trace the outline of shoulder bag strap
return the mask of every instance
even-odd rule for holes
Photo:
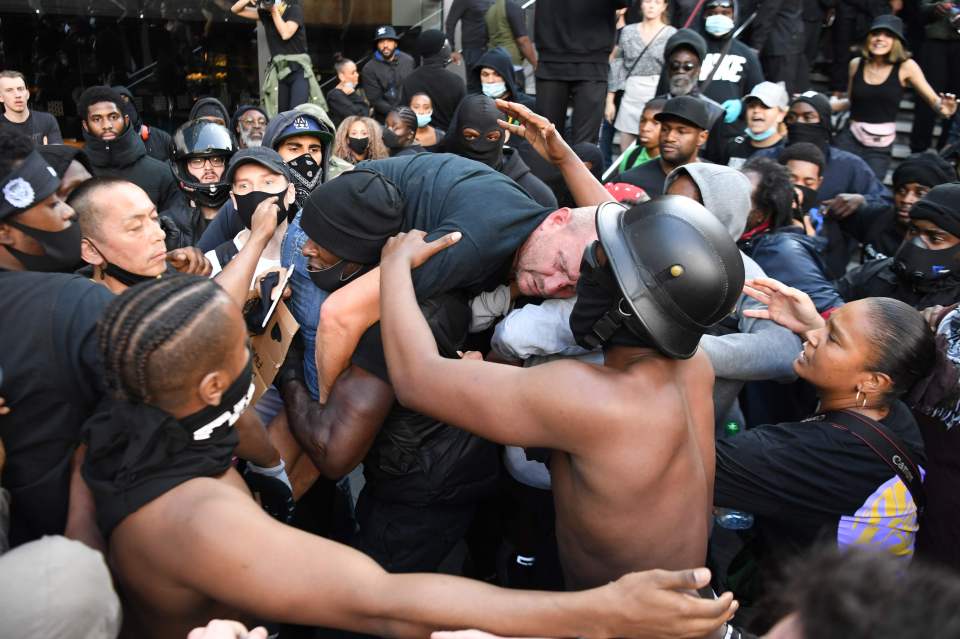
[[[664,25],[653,37],[648,44],[646,44],[641,52],[630,68],[626,71],[625,78],[629,78],[631,73],[647,51],[650,47],[657,39],[666,27],[668,25]]]
[[[922,513],[926,505],[926,498],[919,467],[911,457],[904,442],[886,426],[875,420],[851,411],[831,411],[824,416],[824,421],[849,432],[865,444],[904,482],[911,494],[918,509],[918,513]]]

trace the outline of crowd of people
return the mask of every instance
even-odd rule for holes
[[[902,4],[784,0],[538,0],[532,33],[516,0],[453,0],[444,30],[422,30],[404,52],[395,26],[379,26],[368,62],[336,57],[336,85],[320,94],[299,2],[238,0],[231,11],[264,25],[270,57],[261,103],[228,105],[209,95],[196,100],[185,123],[170,132],[143,122],[127,86],[90,85],[76,101],[84,139],[64,142],[54,116],[30,109],[26,77],[18,70],[0,71],[0,290],[8,300],[0,318],[0,637],[169,638],[428,636],[438,639],[525,637],[883,638],[960,636],[960,497],[960,187],[952,121],[958,108],[941,46],[960,39],[951,2],[921,2],[927,37],[906,30]],[[914,129],[909,158],[893,155],[901,99],[912,90],[918,127],[941,115],[942,153]],[[809,86],[825,10],[843,87],[823,94]],[[923,41],[919,64],[907,47]]]

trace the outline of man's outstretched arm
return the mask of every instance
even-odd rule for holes
[[[264,515],[250,497],[209,478],[186,484],[179,507],[169,509],[169,532],[148,559],[192,588],[256,618],[308,625],[346,629],[386,637],[428,637],[432,630],[472,627],[503,635],[571,637],[638,637],[656,639],[701,637],[721,625],[737,608],[729,592],[713,601],[682,593],[708,584],[709,570],[658,571],[630,574],[610,584],[585,592],[553,593],[503,589],[465,578],[430,574],[390,575],[360,551],[279,523]]]
[[[561,361],[526,369],[470,359],[450,359],[441,357],[434,337],[417,303],[410,271],[413,262],[425,253],[435,253],[456,242],[456,232],[426,244],[421,230],[397,236],[388,241],[381,258],[381,331],[390,378],[398,400],[405,406],[498,443],[526,446],[544,446],[576,453],[588,445],[591,436],[600,436],[601,429],[585,431],[579,426],[588,421],[604,423],[596,408],[611,404],[611,398],[604,397],[607,386],[596,383],[597,369],[577,362]]]

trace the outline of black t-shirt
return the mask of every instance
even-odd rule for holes
[[[0,419],[0,436],[6,449],[7,459],[1,482],[12,494],[11,544],[15,545],[35,539],[44,534],[62,534],[66,521],[71,455],[79,442],[81,425],[93,412],[103,393],[100,360],[97,349],[96,324],[105,307],[115,297],[104,287],[78,275],[25,272],[0,272],[0,295],[6,302],[0,309],[0,366],[4,372],[0,392],[12,412]]]
[[[653,198],[662,195],[664,190],[664,184],[667,174],[663,169],[662,165],[659,159],[654,158],[621,174],[617,179],[617,181],[631,184],[644,189],[649,197]]]
[[[852,434],[820,421],[806,421],[761,426],[717,442],[714,505],[753,513],[761,536],[773,555],[781,557],[803,550],[822,537],[831,538],[841,547],[869,545],[902,557],[912,554],[917,521],[915,504],[904,484],[879,456]],[[917,464],[925,464],[923,443],[917,423],[905,405],[896,401],[882,423],[903,440]]]
[[[278,55],[302,54],[307,52],[306,32],[302,7],[298,4],[289,3],[282,16],[284,22],[295,22],[300,26],[290,39],[283,40],[276,28],[271,11],[258,10],[259,19],[263,23],[268,47],[271,57]]]
[[[363,162],[356,167],[377,171],[396,184],[404,199],[404,216],[400,231],[426,230],[428,241],[459,230],[463,235],[459,242],[437,254],[412,274],[419,299],[425,299],[446,291],[463,289],[472,294],[491,289],[506,282],[517,250],[532,232],[553,210],[538,204],[513,180],[481,163],[448,153],[421,153],[416,155]]]
[[[0,129],[17,132],[30,138],[35,145],[52,144],[62,144],[63,140],[58,124],[54,116],[45,112],[31,110],[26,121],[22,123],[16,123],[8,120],[5,114],[0,115]]]
[[[608,60],[616,38],[616,10],[628,6],[626,0],[539,0],[536,9],[534,32],[539,59],[543,63],[593,63],[607,68]]]
[[[722,156],[717,163],[722,164],[739,169],[750,159],[762,149],[752,146],[750,139],[745,135],[738,135],[727,142]],[[785,139],[782,139],[771,147],[763,147],[777,149],[782,148],[785,144]]]

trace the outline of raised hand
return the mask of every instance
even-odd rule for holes
[[[498,99],[496,102],[498,109],[519,121],[519,126],[502,120],[498,120],[499,125],[513,134],[526,139],[543,158],[553,164],[558,165],[572,158],[577,159],[574,153],[564,140],[553,123],[523,105]]]
[[[817,311],[815,305],[807,294],[771,278],[757,278],[745,281],[744,294],[766,305],[766,309],[744,309],[743,314],[748,317],[772,320],[800,335],[823,326],[824,320]]]

